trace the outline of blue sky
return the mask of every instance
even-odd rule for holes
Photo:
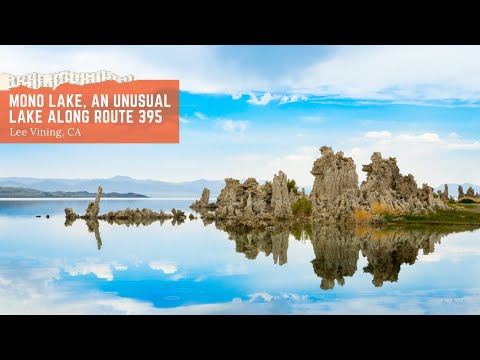
[[[476,165],[480,149],[479,133],[480,99],[480,46],[140,46],[1,46],[0,51],[0,72],[23,74],[34,72],[50,73],[65,70],[81,71],[110,70],[120,75],[132,74],[137,79],[179,79],[181,90],[181,144],[132,145],[0,145],[2,176],[60,177],[69,178],[111,177],[117,175],[172,181],[183,181],[201,178],[220,179],[225,177],[271,179],[279,169],[303,185],[312,185],[313,177],[308,173],[321,145],[329,145],[354,158],[361,179],[361,164],[367,163],[372,151],[381,151],[383,155],[397,157],[402,173],[413,173],[418,181],[436,185],[446,182],[467,182],[480,183],[480,170]]]

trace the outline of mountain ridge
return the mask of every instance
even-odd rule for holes
[[[57,191],[53,192],[41,191],[40,190],[22,187],[0,187],[0,198],[95,198],[96,193],[84,191],[67,192]],[[147,198],[147,196],[135,193],[123,193],[111,192],[102,194],[102,197],[107,198]]]

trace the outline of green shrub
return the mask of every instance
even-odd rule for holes
[[[460,203],[467,204],[471,204],[475,203],[475,201],[471,199],[467,198],[464,198],[459,201],[457,202]]]
[[[298,187],[294,179],[289,179],[291,180],[287,180],[287,187],[289,192],[292,192],[297,195],[298,193]]]
[[[305,196],[303,196],[299,198],[292,204],[292,212],[294,216],[299,217],[307,217],[311,215],[312,213],[312,204],[308,198]]]

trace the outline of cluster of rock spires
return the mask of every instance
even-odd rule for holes
[[[242,183],[236,179],[228,178],[215,203],[210,203],[210,191],[205,188],[200,198],[190,206],[199,213],[205,224],[215,221],[221,221],[230,226],[243,226],[267,228],[280,221],[291,224],[305,222],[345,223],[366,222],[381,224],[385,222],[384,214],[388,213],[397,215],[430,213],[440,209],[448,209],[447,202],[449,198],[447,184],[444,191],[437,194],[425,183],[419,189],[413,175],[409,174],[405,176],[401,174],[395,158],[383,158],[379,152],[373,153],[370,164],[363,165],[362,170],[367,173],[366,180],[359,185],[355,163],[351,157],[345,157],[343,152],[334,153],[333,148],[324,146],[320,150],[322,156],[314,162],[311,173],[315,178],[310,196],[289,185],[287,175],[281,171],[273,176],[273,180],[260,185],[255,178],[249,178]],[[87,220],[104,220],[111,223],[132,224],[139,224],[172,218],[174,223],[183,221],[187,218],[184,212],[173,209],[171,213],[157,212],[147,209],[125,210],[99,215],[99,207],[102,191],[100,186],[95,201],[89,204],[85,215],[79,216],[71,209],[65,209],[67,223],[79,218]],[[471,187],[467,190],[467,196],[475,196]],[[459,186],[459,197],[464,196],[463,189]],[[190,219],[196,218],[190,214]],[[295,210],[302,207],[302,211]]]
[[[458,190],[458,198],[459,200],[466,197],[475,198],[480,198],[480,194],[476,193],[472,186],[470,186],[467,190],[466,195],[464,192],[462,185],[459,185]],[[448,190],[448,186],[446,185],[445,186]]]
[[[275,174],[272,182],[267,181],[264,185],[259,184],[255,178],[249,178],[242,183],[239,180],[230,178],[225,179],[226,185],[221,191],[215,204],[209,204],[209,189],[204,189],[200,200],[196,201],[190,208],[200,212],[202,219],[213,219],[222,221],[232,221],[238,225],[239,223],[246,224],[266,225],[271,221],[281,219],[292,219],[292,204],[301,196],[306,195],[288,189],[286,175],[281,170],[276,176]]]
[[[287,176],[281,171],[273,177],[273,181],[260,185],[255,178],[250,178],[242,183],[238,180],[230,178],[225,179],[226,183],[215,204],[209,204],[209,189],[204,189],[201,199],[193,204],[192,208],[200,212],[203,218],[211,218],[238,224],[257,226],[269,226],[271,220],[329,222],[345,222],[366,221],[376,223],[384,222],[383,213],[402,214],[413,214],[430,213],[440,209],[448,209],[448,186],[439,197],[426,183],[419,189],[413,175],[409,174],[405,176],[401,174],[395,158],[384,159],[378,151],[372,155],[370,164],[363,165],[362,170],[367,173],[366,180],[359,185],[354,160],[350,157],[345,157],[343,152],[334,153],[333,148],[324,146],[320,149],[321,157],[314,162],[311,174],[315,177],[313,187],[308,199],[313,210],[308,219],[300,219],[292,213],[292,207],[299,199],[307,196],[303,193],[295,192],[287,186]],[[359,213],[365,216],[355,216]]]

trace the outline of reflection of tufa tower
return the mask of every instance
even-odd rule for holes
[[[381,287],[385,281],[396,282],[402,265],[405,264],[413,265],[416,261],[419,250],[422,249],[424,254],[428,254],[434,252],[434,244],[440,241],[442,235],[436,233],[414,230],[409,231],[397,230],[382,231],[380,230],[374,230],[369,235],[369,239],[365,242],[361,253],[368,258],[368,265],[362,270],[373,275],[372,283],[377,287]]]
[[[312,262],[315,274],[322,278],[320,289],[326,290],[333,289],[336,281],[339,285],[343,286],[345,282],[344,276],[353,276],[357,269],[357,264],[359,257],[359,250],[368,259],[368,265],[362,270],[373,275],[372,283],[377,287],[381,287],[385,281],[396,282],[403,264],[415,264],[419,250],[423,248],[423,255],[433,253],[435,244],[440,242],[443,233],[434,231],[396,229],[383,229],[359,228],[353,229],[336,226],[325,226],[317,225],[312,228],[311,240],[316,258]]]
[[[336,226],[314,226],[312,229],[312,236],[311,240],[316,258],[312,262],[315,274],[322,278],[320,289],[326,290],[333,289],[335,279],[342,287],[345,283],[344,276],[353,276],[357,269],[357,264],[361,242],[358,238],[355,237],[351,229],[342,229]]]

